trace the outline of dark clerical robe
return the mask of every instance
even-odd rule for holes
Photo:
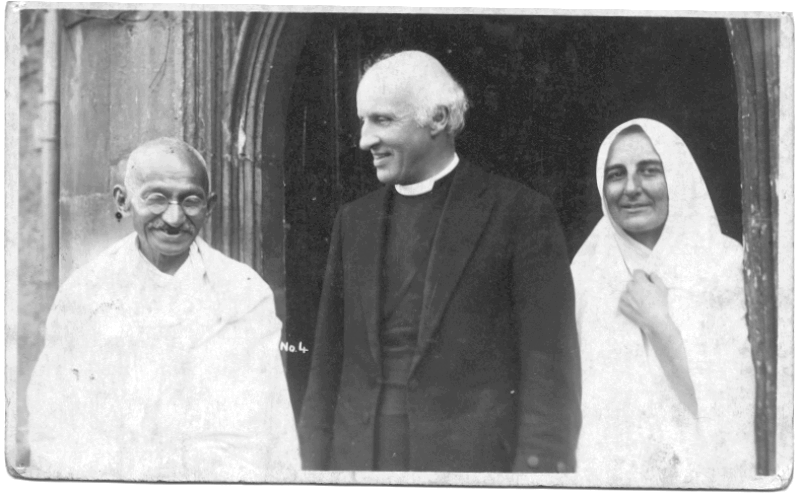
[[[407,387],[408,375],[418,339],[419,317],[422,302],[425,278],[431,248],[451,179],[450,174],[436,183],[432,191],[417,196],[405,196],[394,190],[390,203],[386,229],[386,246],[383,258],[380,337],[383,380],[376,429],[376,469],[397,471],[408,469],[408,444]]]

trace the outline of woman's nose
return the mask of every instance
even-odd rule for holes
[[[363,150],[369,150],[380,142],[372,127],[368,122],[364,122],[361,127],[361,134],[359,143],[359,147]]]
[[[627,194],[635,194],[641,191],[641,179],[638,174],[634,173],[633,174],[629,174],[625,182],[625,187],[624,192]]]

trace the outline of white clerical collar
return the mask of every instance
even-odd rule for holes
[[[403,196],[416,196],[424,194],[431,191],[433,189],[435,182],[446,176],[454,170],[459,163],[459,159],[458,155],[454,153],[453,159],[448,166],[436,175],[418,183],[403,185],[398,184],[394,186],[396,191]]]

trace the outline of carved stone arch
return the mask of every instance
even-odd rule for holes
[[[184,30],[185,70],[184,107],[184,137],[202,152],[209,162],[212,178],[212,188],[220,197],[203,235],[215,247],[231,257],[252,266],[269,284],[275,293],[277,314],[283,319],[285,307],[284,237],[283,232],[284,192],[283,188],[285,124],[296,65],[305,40],[308,22],[304,16],[277,12],[259,13],[197,13],[186,13]]]
[[[771,475],[776,473],[777,366],[778,312],[777,308],[778,200],[775,182],[779,175],[780,88],[779,73],[780,19],[728,19],[726,22],[734,65],[739,103],[739,145],[741,166],[745,293],[747,306],[747,319],[756,375],[756,432],[757,471],[759,475]]]
[[[185,13],[184,18],[184,138],[207,156],[212,172],[212,186],[221,198],[203,235],[219,250],[252,266],[274,289],[279,317],[285,318],[284,211],[284,146],[288,106],[297,64],[313,19],[311,15],[279,13]],[[779,57],[780,19],[731,19],[726,21],[735,69],[739,103],[739,116],[746,289],[749,328],[757,379],[756,442],[759,475],[776,473],[777,324],[777,202],[775,183],[778,173]]]

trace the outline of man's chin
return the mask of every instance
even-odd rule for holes
[[[385,185],[394,185],[398,183],[396,175],[388,171],[382,171],[381,169],[377,169],[376,174],[378,181]]]

